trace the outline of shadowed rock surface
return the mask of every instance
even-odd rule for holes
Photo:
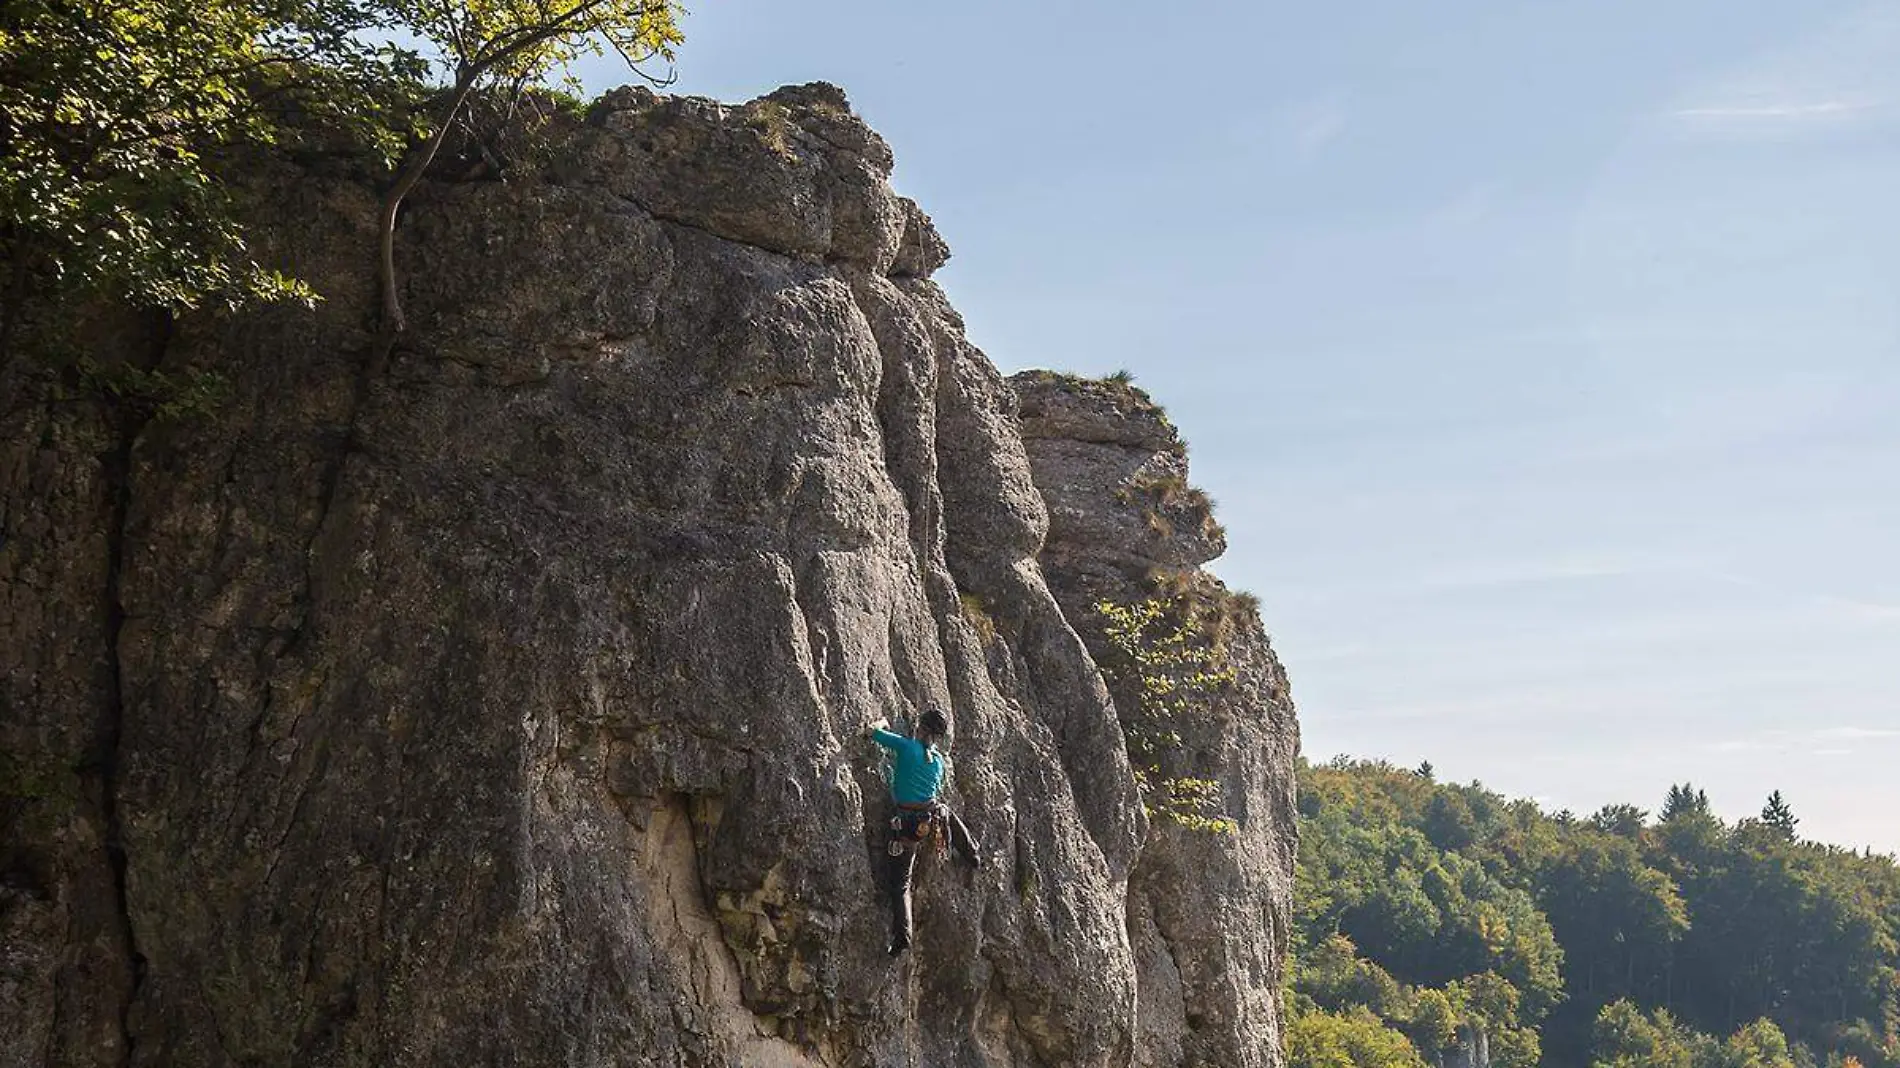
[[[208,414],[158,420],[26,365],[0,372],[0,1065],[381,1065],[948,1066],[1272,1063],[1292,826],[1277,806],[1291,787],[1292,712],[1264,639],[1253,650],[1258,679],[1195,752],[1220,755],[1244,833],[1223,843],[1182,842],[1144,817],[1115,712],[1062,587],[1049,513],[1085,512],[1066,486],[1033,481],[1011,387],[976,349],[930,275],[949,255],[921,209],[889,190],[890,151],[830,86],[812,84],[735,107],[623,89],[558,136],[543,173],[501,182],[423,184],[397,232],[411,334],[383,366],[373,361],[375,190],[328,161],[271,163],[260,258],[314,283],[319,307],[75,323],[73,343],[97,362],[223,376],[226,398]],[[939,866],[922,877],[917,950],[895,964],[884,955],[887,908],[877,889],[885,792],[862,729],[935,703],[953,709],[956,803],[983,845],[985,869],[972,880]],[[1182,918],[1146,886],[1208,865],[1225,916]]]

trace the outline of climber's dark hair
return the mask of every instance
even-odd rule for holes
[[[924,711],[919,720],[920,736],[934,736],[940,738],[946,737],[949,731],[949,724],[945,713],[940,709],[932,707]]]

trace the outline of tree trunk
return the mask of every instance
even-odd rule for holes
[[[445,141],[449,130],[480,74],[480,68],[464,67],[458,71],[456,82],[448,104],[439,118],[436,130],[418,153],[410,158],[385,196],[379,220],[379,271],[382,293],[382,334],[390,344],[405,331],[406,325],[401,306],[394,260],[394,233],[401,204],[429,167]]]

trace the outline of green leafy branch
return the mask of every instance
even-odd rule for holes
[[[229,382],[215,372],[168,372],[142,369],[126,363],[98,363],[87,356],[74,365],[82,388],[111,398],[160,422],[177,422],[210,416],[228,397]]]
[[[1180,750],[1182,743],[1177,724],[1236,678],[1232,667],[1224,666],[1218,652],[1201,638],[1198,629],[1174,617],[1166,603],[1151,598],[1128,605],[1105,599],[1094,604],[1110,651],[1102,666],[1116,695],[1132,706],[1124,709],[1123,726],[1142,799],[1149,814],[1195,831],[1232,834],[1238,825],[1226,814],[1220,781],[1191,775],[1168,775],[1162,767],[1167,754]]]

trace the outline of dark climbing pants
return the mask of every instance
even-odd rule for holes
[[[911,890],[918,853],[923,846],[902,839],[898,831],[892,830],[886,842],[901,842],[904,848],[896,855],[888,855],[888,888],[893,914],[892,951],[906,947],[910,944],[913,926],[911,902]],[[965,866],[974,869],[978,863],[975,843],[967,827],[947,806],[939,806],[936,813],[940,817],[956,859]]]

